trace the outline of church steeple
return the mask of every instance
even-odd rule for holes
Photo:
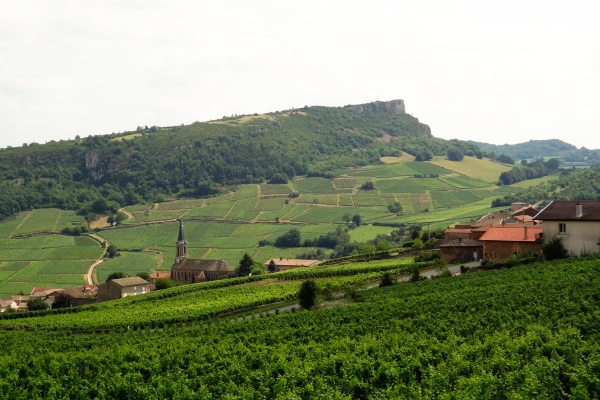
[[[178,264],[182,263],[187,257],[187,242],[185,238],[183,223],[182,219],[179,220],[180,223],[178,240],[176,244],[176,256],[175,263]]]
[[[178,242],[185,242],[185,238],[184,231],[183,223],[182,219],[179,220],[180,224],[179,231]]]

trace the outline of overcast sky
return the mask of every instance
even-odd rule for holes
[[[407,111],[431,127],[436,137],[468,139],[498,144],[557,138],[581,147],[600,148],[600,118],[598,114],[600,90],[600,1],[506,1],[502,2],[447,0],[209,1],[97,1],[4,1],[0,18],[0,147],[132,130],[139,125],[167,126],[216,119],[225,115],[269,112],[307,105],[341,106],[378,100],[405,99]]]

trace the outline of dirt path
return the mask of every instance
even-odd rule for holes
[[[96,260],[88,269],[84,277],[89,285],[90,285],[94,284],[93,279],[93,272],[95,267],[100,264],[105,260],[103,259],[98,259],[100,260]]]
[[[12,231],[9,237],[12,237],[23,225],[31,216],[33,212],[34,211],[29,211],[21,223],[18,224],[16,228]]]
[[[117,211],[124,213],[129,219],[133,219],[135,218],[133,214],[132,214],[124,208],[122,208]]]
[[[100,258],[93,263],[88,269],[84,277],[86,279],[87,283],[91,285],[94,284],[93,277],[94,268],[96,267],[104,261],[104,257],[106,253],[106,248],[112,244],[107,240],[95,234],[87,234],[91,237],[96,240],[100,243],[105,243],[105,248],[103,253]]]

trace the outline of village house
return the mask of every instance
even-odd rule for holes
[[[316,266],[322,262],[318,260],[302,259],[285,259],[281,257],[278,259],[272,259],[264,263],[265,266],[268,267],[272,260],[275,264],[278,272],[296,268],[303,267],[309,267]]]
[[[462,238],[445,240],[439,247],[442,260],[447,263],[456,262],[468,262],[480,259],[483,253],[483,244],[478,240],[467,238]]]
[[[519,202],[511,204],[511,211],[499,213],[490,213],[473,222],[457,224],[452,228],[448,228],[445,232],[444,240],[439,246],[443,261],[450,262],[470,261],[484,258],[484,244],[480,238],[491,228],[495,226],[516,227],[521,229],[526,225],[534,225],[535,223],[532,218],[538,211],[528,204]]]
[[[215,260],[193,259],[188,258],[187,249],[188,242],[186,241],[184,232],[183,221],[180,220],[179,234],[176,246],[176,255],[175,262],[171,269],[171,279],[174,280],[187,283],[193,283],[216,280],[224,276],[231,277],[235,277],[235,271],[223,260]]]
[[[0,300],[0,313],[6,312],[8,308],[10,308],[15,311],[17,310],[18,306],[14,299],[11,298],[3,300]]]
[[[491,226],[479,239],[483,244],[483,259],[491,261],[494,260],[504,260],[514,256],[522,255],[528,251],[540,254],[543,242],[543,228],[524,224],[505,224],[507,225]]]
[[[171,272],[169,271],[154,271],[150,276],[150,278],[152,282],[156,282],[157,279],[171,279]]]
[[[554,238],[560,238],[563,245],[570,255],[576,256],[586,252],[598,252],[600,239],[600,201],[588,200],[574,200],[572,201],[554,201],[549,204],[533,218],[536,221],[543,221],[543,232],[544,242],[547,243]]]
[[[142,295],[149,292],[149,282],[139,277],[129,277],[131,278],[112,279],[98,286],[98,289],[96,298],[98,302],[113,300],[130,296]]]

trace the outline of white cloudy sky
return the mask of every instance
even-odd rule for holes
[[[173,125],[220,118],[224,115],[274,111],[307,105],[341,106],[378,100],[405,99],[407,111],[431,126],[434,136],[475,140],[501,144],[537,139],[558,138],[579,146],[600,149],[600,118],[596,115],[600,97],[600,1],[537,1],[399,0],[207,1],[110,0],[103,1],[4,1],[0,18],[0,147],[136,129],[138,125]]]

